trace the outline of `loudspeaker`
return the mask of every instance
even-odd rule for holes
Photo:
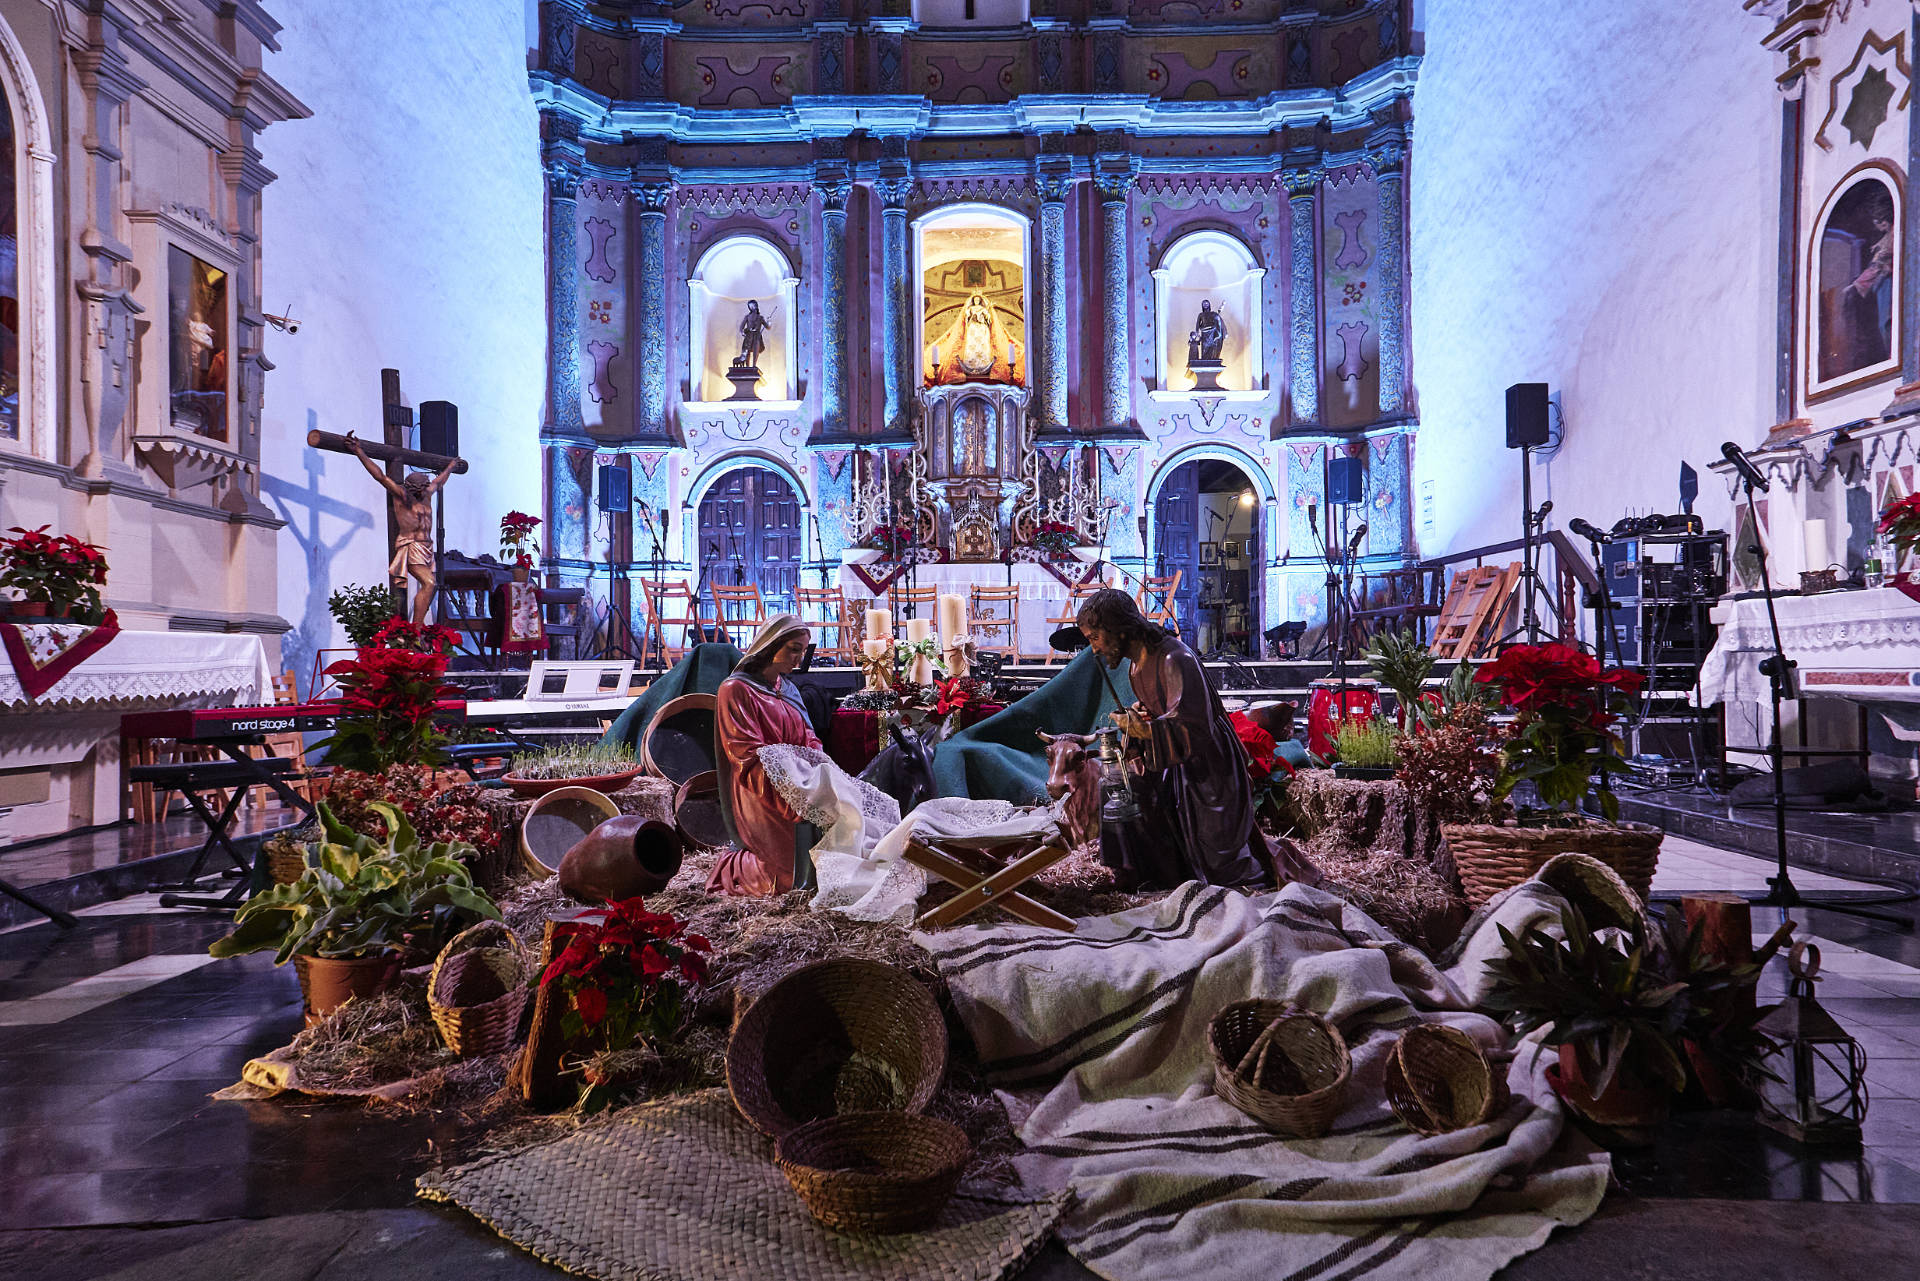
[[[1327,501],[1329,505],[1349,505],[1363,502],[1364,473],[1362,460],[1354,457],[1334,457],[1329,460],[1327,478]]]
[[[419,448],[422,452],[451,457],[458,455],[458,411],[455,403],[444,401],[426,401],[419,406]]]
[[[630,512],[632,504],[632,476],[628,469],[611,464],[599,466],[598,501],[599,510],[611,513]]]
[[[1549,386],[1545,383],[1521,383],[1508,387],[1506,394],[1506,447],[1513,448],[1545,446],[1549,441]]]

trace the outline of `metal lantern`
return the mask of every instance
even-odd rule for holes
[[[1803,941],[1793,944],[1787,961],[1791,977],[1787,999],[1757,1023],[1756,1030],[1776,1042],[1777,1048],[1762,1057],[1761,1066],[1773,1075],[1760,1081],[1760,1120],[1804,1144],[1858,1144],[1868,1104],[1865,1052],[1818,1003],[1812,992],[1821,961],[1818,947]]]
[[[1118,731],[1105,729],[1101,734],[1100,758],[1101,762],[1101,817],[1103,822],[1132,823],[1141,817],[1140,807],[1126,778],[1124,759],[1120,749]]]

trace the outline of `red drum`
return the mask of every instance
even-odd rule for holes
[[[1324,760],[1332,754],[1334,736],[1340,724],[1347,720],[1368,720],[1381,716],[1382,706],[1374,681],[1348,679],[1343,695],[1340,682],[1328,679],[1311,682],[1307,744],[1310,751]]]

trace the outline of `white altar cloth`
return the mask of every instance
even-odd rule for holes
[[[1874,702],[1920,702],[1920,604],[1892,588],[1776,598],[1783,648],[1798,665],[1799,692],[1806,697],[1835,697]],[[1760,673],[1759,663],[1773,651],[1764,599],[1724,602],[1713,611],[1721,632],[1701,669],[1700,686],[1703,703],[1767,703],[1770,696],[1768,679]]]
[[[0,658],[0,711],[15,713],[42,709],[156,703],[183,705],[186,700],[212,698],[216,701],[200,705],[255,704],[272,702],[272,674],[262,639],[258,635],[175,631],[123,631],[82,662],[38,699],[28,699],[10,665]]]
[[[916,586],[937,588],[937,594],[967,596],[971,586],[1002,587],[1012,584],[1020,589],[1018,646],[1021,654],[1044,659],[1048,653],[1048,639],[1056,625],[1046,620],[1063,614],[1069,597],[1068,587],[1037,563],[928,563],[917,567]],[[840,584],[848,601],[873,596],[872,590],[849,569],[842,567]],[[1003,629],[981,638],[992,644],[1004,644]],[[1077,563],[1062,572],[1076,576],[1087,572],[1087,564]],[[1112,585],[1120,576],[1110,562],[1106,568],[1106,581]],[[1005,613],[1005,605],[993,602],[986,607],[996,614]],[[930,608],[917,612],[920,617],[934,618]],[[877,601],[882,608],[886,604],[884,593]],[[903,575],[899,585],[905,586],[909,579]]]

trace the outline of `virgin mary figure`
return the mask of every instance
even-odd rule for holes
[[[957,317],[931,348],[926,386],[937,386],[972,382],[1024,386],[1024,352],[1022,344],[1008,332],[997,309],[989,304],[982,293],[971,294]]]

